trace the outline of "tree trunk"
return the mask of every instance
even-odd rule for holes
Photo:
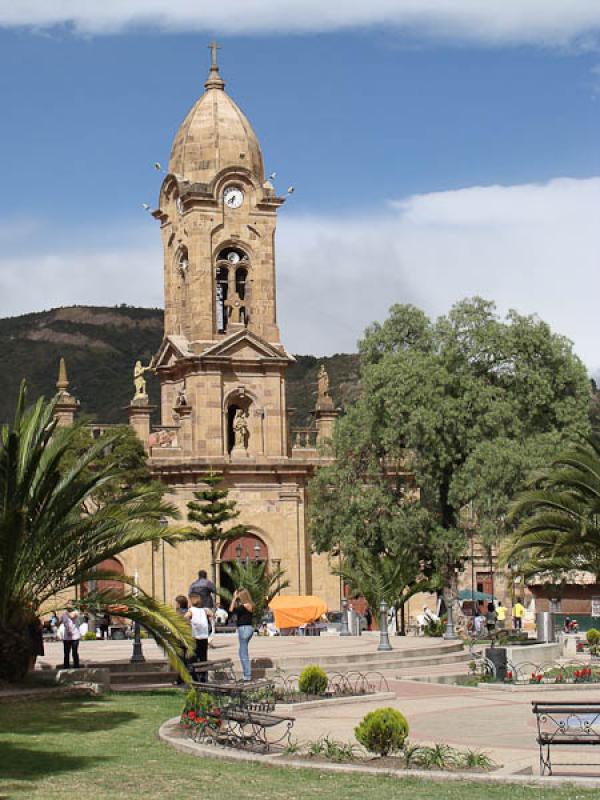
[[[15,682],[23,680],[28,670],[31,651],[31,643],[27,628],[17,629],[0,623],[0,681]]]

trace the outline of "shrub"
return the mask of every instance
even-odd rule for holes
[[[96,640],[96,637],[97,638],[95,633],[91,631],[88,631],[83,635],[82,640],[87,641]]]
[[[586,636],[588,644],[592,647],[598,646],[600,643],[600,631],[594,628],[590,628],[587,632]]]
[[[326,692],[328,684],[328,678],[326,673],[321,667],[314,665],[310,665],[303,669],[299,677],[298,686],[300,692],[309,695],[322,695]]]
[[[401,749],[408,735],[409,727],[406,718],[397,710],[390,708],[381,708],[367,714],[355,729],[356,739],[369,751],[384,756],[393,751]]]

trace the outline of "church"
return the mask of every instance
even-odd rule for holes
[[[254,559],[285,570],[291,594],[317,594],[333,609],[340,605],[340,580],[330,573],[328,556],[313,554],[307,530],[307,483],[322,460],[318,445],[331,436],[337,413],[329,392],[327,374],[321,370],[312,428],[291,433],[286,398],[286,369],[294,360],[281,341],[277,318],[275,237],[278,211],[285,201],[265,176],[261,147],[248,119],[228,94],[217,63],[217,45],[212,44],[212,62],[204,91],[178,129],[154,217],[160,227],[164,256],[164,337],[150,365],[135,364],[135,395],[128,410],[130,423],[148,451],[151,472],[168,487],[167,499],[179,508],[182,520],[187,520],[187,504],[209,470],[221,472],[240,513],[239,522],[248,526],[251,534],[222,544],[213,555],[208,542],[141,548],[123,554],[123,570],[137,576],[141,586],[169,604],[177,594],[184,593],[202,567],[219,582],[226,578],[221,565],[236,559]],[[160,383],[160,425],[151,426],[152,409],[146,392],[145,373],[152,373]]]

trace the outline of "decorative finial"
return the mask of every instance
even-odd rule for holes
[[[61,356],[59,364],[59,372],[56,387],[59,393],[67,393],[69,382],[67,376],[67,372],[65,358]]]
[[[221,48],[216,41],[212,41],[208,46],[211,51],[211,65],[209,75],[205,85],[205,89],[224,89],[225,84],[219,74],[219,70],[217,60],[217,50]]]

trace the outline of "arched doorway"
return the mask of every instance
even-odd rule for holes
[[[268,561],[269,557],[267,545],[258,535],[250,533],[243,536],[237,537],[227,541],[223,546],[218,564],[219,564],[218,574],[219,580],[219,586],[225,588],[230,591],[234,591],[231,579],[224,568],[224,564],[238,561],[259,563]]]
[[[124,589],[123,583],[115,579],[109,580],[99,580],[94,582],[94,587],[90,586],[90,582],[81,585],[81,597],[84,598],[92,591],[107,591],[111,590],[117,593],[123,593]],[[121,562],[115,558],[108,558],[96,566],[96,571],[101,572],[112,572],[120,575],[124,575],[125,571]]]

